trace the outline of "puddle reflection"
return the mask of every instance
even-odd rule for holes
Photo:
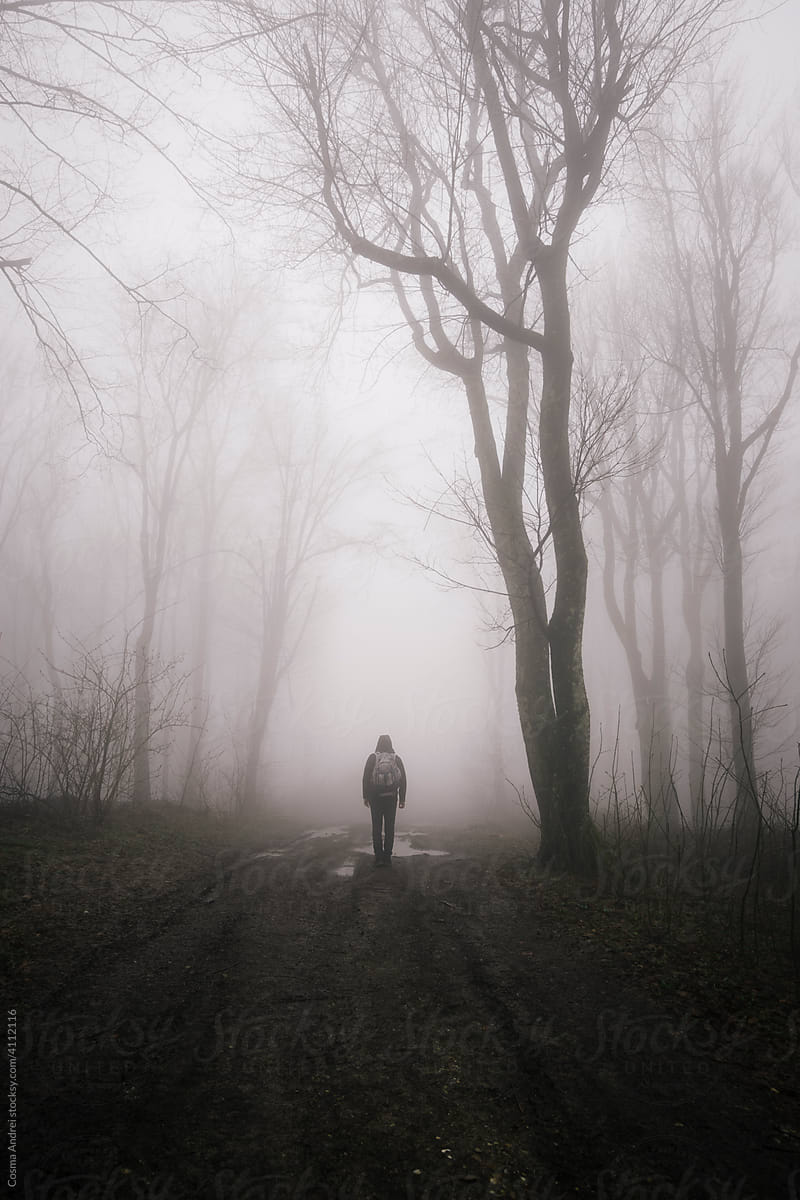
[[[432,856],[447,856],[450,852],[445,850],[435,849],[426,849],[410,846],[410,839],[416,834],[396,834],[393,850],[393,857]],[[347,859],[343,864],[333,870],[333,874],[338,877],[349,878],[353,876],[355,868],[355,862],[351,859]],[[371,856],[373,852],[372,845],[367,845],[356,847],[353,853]]]
[[[279,858],[293,851],[300,842],[324,838],[338,839],[351,836],[352,831],[346,827],[337,826],[307,831],[302,834],[289,844],[280,848],[266,850],[252,856],[253,860],[259,860],[267,858]],[[438,849],[421,848],[410,844],[411,838],[426,835],[414,832],[396,834],[392,857],[404,858],[416,856],[448,856],[450,851]],[[348,856],[343,863],[332,869],[331,873],[337,877],[348,878],[353,876],[357,861],[352,857]],[[371,856],[373,852],[371,843],[353,848],[350,855],[360,855]]]

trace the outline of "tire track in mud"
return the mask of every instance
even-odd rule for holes
[[[421,858],[400,860],[389,870],[375,870],[365,862],[346,886],[346,927],[338,932],[356,946],[355,971],[370,982],[362,993],[363,1038],[379,1040],[382,1021],[389,1029],[389,1040],[382,1044],[372,1067],[378,1091],[389,1097],[408,1133],[405,1162],[424,1161],[418,1176],[404,1180],[411,1194],[498,1195],[542,1197],[563,1183],[578,1197],[579,1177],[553,1149],[551,1130],[557,1126],[563,1138],[566,1120],[559,1120],[558,1094],[541,1072],[531,1096],[531,1047],[521,1043],[517,1026],[479,968],[475,947],[459,933],[452,905],[441,893],[451,889],[445,874],[453,863]],[[365,1069],[356,1047],[349,1044],[347,1069]],[[558,1180],[553,1168],[554,1157],[561,1170]],[[337,1020],[347,1022],[347,1013],[341,1012]]]
[[[596,1081],[587,1082],[580,1070],[581,1055],[575,1033],[554,1031],[559,1011],[552,997],[568,995],[569,981],[551,977],[547,988],[541,988],[541,974],[529,959],[521,970],[515,969],[506,939],[492,937],[499,928],[512,929],[518,917],[502,896],[494,894],[476,917],[470,895],[453,890],[450,903],[462,912],[462,920],[447,922],[447,936],[457,948],[476,1008],[482,1007],[490,1016],[498,1049],[508,1068],[508,1090],[527,1116],[527,1128],[541,1158],[547,1165],[559,1195],[599,1197],[598,1185],[608,1164],[608,1125],[614,1111],[608,1096],[598,1094],[592,1102],[588,1099],[593,1089],[597,1093]],[[549,966],[559,968],[567,951],[563,950]],[[581,1076],[581,1087],[569,1088],[577,1070]]]
[[[450,923],[449,934],[460,943],[476,992],[484,995],[516,1056],[536,1122],[551,1134],[551,1146],[567,1151],[569,1158],[550,1157],[561,1187],[574,1177],[576,1192],[597,1197],[656,1197],[707,1200],[712,1197],[745,1197],[749,1200],[793,1199],[800,1172],[785,1151],[769,1152],[770,1131],[790,1125],[791,1100],[762,1085],[760,1101],[774,1110],[761,1112],[752,1079],[743,1097],[740,1090],[744,1075],[736,1064],[735,1041],[659,1001],[626,974],[626,963],[566,928],[559,929],[529,894],[522,898],[522,910],[499,887],[479,914],[466,891],[453,890],[451,898],[465,915],[460,923]],[[513,928],[517,950],[503,934]]]
[[[481,897],[480,886],[486,886],[483,865],[454,858],[445,863],[434,862],[418,881],[417,918],[430,942],[426,959],[446,955],[448,985],[458,988],[461,998],[455,1013],[448,1007],[445,1016],[452,1030],[463,1030],[458,1054],[484,1076],[484,1089],[512,1123],[518,1138],[514,1150],[527,1166],[526,1185],[516,1192],[510,1182],[508,1195],[597,1197],[596,1179],[606,1160],[595,1129],[554,1080],[543,1051],[547,1027],[537,1009],[536,995],[527,995],[523,1003],[510,1002],[513,994],[503,971],[497,970],[491,936],[486,936],[486,912],[496,904],[497,896]],[[458,876],[465,876],[477,885],[477,896],[458,887]],[[508,912],[505,923],[508,928],[514,915]],[[530,1161],[537,1163],[532,1176]]]
[[[26,1197],[113,1195],[121,1200],[147,1178],[147,1189],[160,1191],[163,1159],[164,1112],[173,1112],[187,1066],[191,1064],[198,1029],[206,1030],[208,1014],[217,1008],[219,991],[218,961],[235,945],[238,913],[229,906],[212,912],[199,902],[195,883],[167,913],[153,908],[151,925],[144,931],[140,912],[139,935],[132,943],[124,941],[124,929],[112,945],[95,946],[24,1019],[22,1058],[26,1093],[37,1098],[26,1127],[26,1158],[33,1168],[28,1174]]]
[[[487,859],[406,858],[381,871],[360,855],[351,879],[334,874],[350,843],[300,837],[276,851],[226,856],[165,914],[151,908],[141,913],[140,936],[128,956],[116,945],[71,979],[63,1013],[96,1021],[96,1039],[83,1038],[85,1064],[108,1059],[126,1066],[119,1080],[49,1080],[39,1125],[29,1139],[40,1173],[29,1190],[30,1200],[53,1200],[53,1179],[61,1178],[58,1200],[102,1195],[113,1200],[427,1200],[590,1200],[707,1200],[712,1195],[784,1200],[782,1191],[726,1193],[721,1186],[743,1163],[722,1139],[712,1144],[697,1187],[682,1187],[679,1176],[692,1149],[678,1129],[653,1132],[676,1113],[700,1121],[702,1101],[691,1102],[678,1084],[655,1089],[651,1113],[630,1080],[614,1078],[620,1062],[593,1061],[599,1006],[647,1012],[647,1000],[598,954],[528,894],[508,891]],[[720,1187],[709,1193],[711,1162],[720,1162]]]
[[[551,1177],[532,1149],[528,1119],[507,1080],[509,1061],[496,1048],[497,1026],[472,984],[457,951],[437,924],[437,911],[401,863],[384,872],[360,863],[351,880],[332,877],[310,889],[313,871],[304,870],[299,887],[266,896],[247,911],[240,937],[241,957],[229,980],[229,994],[249,997],[249,1003],[228,1013],[223,1023],[229,1051],[222,1069],[224,1093],[238,1079],[239,1098],[248,1095],[249,1130],[260,1130],[256,1145],[248,1131],[227,1131],[224,1141],[235,1150],[236,1169],[215,1154],[214,1195],[231,1200],[269,1177],[296,1188],[319,1188],[319,1194],[387,1199],[443,1196],[544,1196]]]

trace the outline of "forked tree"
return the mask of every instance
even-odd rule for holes
[[[677,120],[671,137],[658,142],[654,159],[654,206],[660,235],[658,264],[666,316],[656,324],[663,336],[653,335],[653,351],[678,375],[690,397],[704,433],[705,451],[713,469],[716,504],[716,540],[721,577],[722,625],[720,659],[716,669],[728,703],[737,811],[750,821],[758,818],[757,769],[754,727],[752,662],[754,646],[749,646],[745,572],[747,534],[760,493],[773,440],[795,390],[800,360],[800,339],[792,305],[787,306],[784,265],[792,248],[781,159],[763,144],[742,143],[734,98],[728,85],[711,84],[682,127]],[[666,352],[677,334],[681,341],[681,353]]]
[[[458,378],[466,395],[483,495],[513,618],[516,653],[516,695],[529,768],[541,819],[541,858],[574,869],[591,863],[593,852],[588,800],[590,724],[582,657],[587,565],[569,435],[574,366],[568,284],[571,252],[584,215],[598,197],[626,142],[701,47],[715,18],[733,6],[726,0],[406,0],[400,3],[334,0],[307,6],[300,0],[263,8],[254,0],[219,4],[236,61],[230,68],[249,95],[264,98],[269,139],[257,136],[249,147],[248,185],[318,222],[324,244],[388,276],[417,351],[435,368]],[[530,419],[536,423],[548,517],[552,577],[546,578],[524,520],[526,435]],[[532,355],[539,358],[540,393],[533,399]],[[499,390],[503,401],[494,409],[489,396]],[[269,153],[269,170],[257,157]]]

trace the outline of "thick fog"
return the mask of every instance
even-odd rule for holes
[[[389,733],[409,773],[408,822],[515,820],[532,793],[515,694],[514,627],[487,528],[465,395],[458,380],[421,358],[388,278],[373,277],[326,245],[294,243],[249,178],[238,207],[227,208],[210,162],[191,174],[199,134],[172,132],[170,163],[146,146],[111,145],[79,124],[56,131],[54,147],[108,166],[107,195],[78,198],[74,234],[55,222],[40,230],[7,220],[5,258],[30,257],[39,273],[27,299],[12,268],[4,271],[0,430],[0,592],[5,788],[55,803],[87,785],[79,748],[121,738],[126,747],[101,804],[145,798],[232,811],[277,811],[315,822],[361,821],[361,771],[380,734]],[[576,362],[595,392],[617,370],[617,392],[636,381],[579,500],[589,566],[583,648],[591,715],[592,805],[603,807],[616,780],[631,795],[642,781],[641,726],[631,667],[609,609],[609,586],[627,630],[637,616],[635,655],[645,675],[660,656],[669,722],[667,755],[679,789],[688,786],[692,738],[687,697],[686,561],[697,554],[706,757],[722,760],[725,646],[712,451],[686,366],[680,391],[668,390],[658,323],[657,199],[642,194],[640,163],[629,157],[617,184],[590,213],[573,250],[570,284]],[[797,388],[792,392],[743,508],[744,621],[760,771],[793,772],[799,727],[800,566]],[[758,139],[766,149],[755,175],[800,163],[794,54],[800,25],[795,5],[784,5],[736,31],[719,55],[718,79],[737,76],[730,158]],[[749,375],[745,422],[755,429],[782,388],[800,329],[797,318],[798,172],[780,181],[786,221],[772,261],[757,260],[750,302],[770,273],[769,313],[755,331],[766,351]],[[247,99],[224,93],[218,79],[182,79],[172,81],[193,119],[235,126]],[[662,533],[625,526],[661,465],[677,463],[648,510]],[[487,366],[492,420],[502,427],[504,367]],[[526,467],[531,529],[540,518],[535,447]],[[541,563],[547,604],[553,603],[556,575],[545,535]],[[678,94],[688,115],[707,82],[701,72]],[[658,565],[659,617],[654,616],[654,552],[659,540],[665,554]],[[159,137],[172,126],[163,109],[153,119]],[[34,744],[47,747],[41,762],[31,762]]]

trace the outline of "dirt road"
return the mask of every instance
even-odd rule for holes
[[[141,893],[102,894],[85,881],[85,934],[18,1005],[19,1137],[15,1195],[38,1200],[147,1197],[211,1200],[403,1200],[591,1197],[595,1200],[799,1200],[800,1125],[796,1015],[791,1008],[764,1026],[737,1011],[736,995],[725,1012],[671,979],[661,983],[657,949],[614,937],[618,915],[599,899],[565,892],[563,882],[538,879],[518,842],[484,831],[416,834],[401,841],[392,869],[374,870],[362,827],[285,835],[256,847],[219,852],[202,871]]]

